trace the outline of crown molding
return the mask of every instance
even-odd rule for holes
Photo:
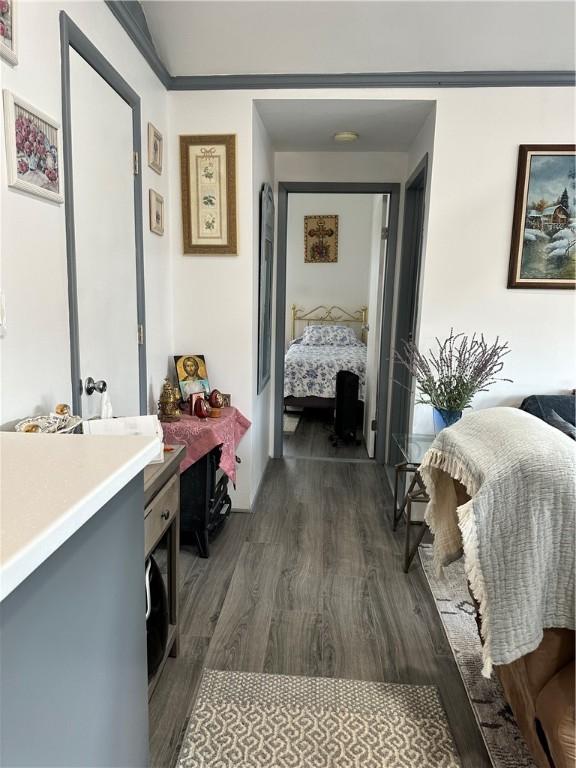
[[[276,89],[381,88],[441,88],[571,86],[576,85],[576,73],[569,71],[476,71],[472,72],[429,72],[383,73],[301,74],[211,75],[172,76],[168,90],[211,90]]]
[[[158,54],[153,43],[142,8],[138,0],[105,0],[106,4],[161,82],[166,89],[170,89],[172,78]]]

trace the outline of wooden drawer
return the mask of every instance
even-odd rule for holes
[[[157,495],[145,510],[145,557],[149,554],[151,550],[162,536],[167,527],[171,524],[178,510],[179,502],[179,476],[177,473]]]

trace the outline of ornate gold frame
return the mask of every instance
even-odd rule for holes
[[[295,303],[291,307],[292,318],[291,327],[291,342],[296,338],[296,322],[303,322],[306,326],[312,322],[317,323],[331,323],[360,324],[360,337],[363,342],[366,343],[368,328],[367,323],[368,309],[366,305],[355,311],[350,312],[336,305],[328,306],[324,305],[320,305],[309,311],[305,311],[298,308]]]

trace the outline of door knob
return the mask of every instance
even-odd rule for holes
[[[105,380],[100,380],[95,382],[92,377],[88,377],[85,382],[85,391],[87,395],[92,395],[95,391],[101,394],[105,392],[107,388],[107,384]]]

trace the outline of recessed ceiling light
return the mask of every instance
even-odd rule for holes
[[[334,141],[339,142],[352,142],[356,141],[359,137],[358,133],[351,131],[343,131],[337,132],[334,136]]]

